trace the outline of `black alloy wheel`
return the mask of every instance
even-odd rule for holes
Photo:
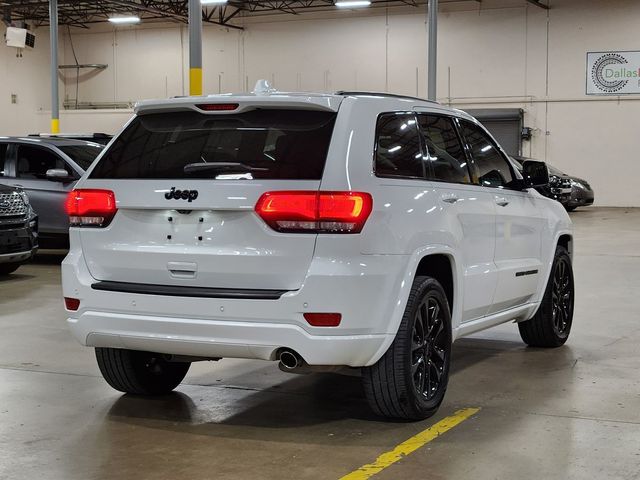
[[[412,373],[414,386],[418,394],[422,395],[427,400],[431,400],[437,393],[441,384],[448,354],[447,349],[447,336],[444,331],[444,322],[442,314],[442,308],[436,298],[430,296],[423,299],[417,309],[412,338]]]
[[[452,336],[450,308],[445,291],[436,279],[426,276],[417,276],[413,283],[403,317],[394,340],[384,355],[374,364],[361,370],[365,393],[370,406],[375,413],[383,417],[407,420],[419,420],[427,418],[435,414],[443,400],[448,383]]]
[[[566,248],[562,246],[557,246],[551,271],[543,297],[538,310],[532,318],[526,321],[518,323],[520,334],[523,341],[530,346],[536,347],[553,348],[563,345],[568,339],[571,329],[573,320],[575,289],[571,258]]]
[[[570,328],[573,315],[573,311],[574,297],[572,276],[570,273],[571,267],[566,258],[561,257],[557,260],[553,274],[552,297],[552,320],[555,333],[559,336],[563,336],[567,335]]]

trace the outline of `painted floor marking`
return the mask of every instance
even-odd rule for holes
[[[366,480],[407,456],[456,426],[472,416],[478,412],[481,408],[466,408],[458,411],[396,446],[394,449],[380,455],[373,463],[367,464],[340,478],[340,480]]]

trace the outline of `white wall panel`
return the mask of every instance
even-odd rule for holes
[[[445,97],[449,95],[447,76],[447,68],[451,70],[451,86],[450,91],[452,97],[485,97],[524,96],[526,45],[525,16],[525,8],[512,8],[501,10],[487,10],[476,12],[459,12],[443,15],[442,20],[443,27],[439,39],[439,54],[438,97]]]
[[[385,46],[386,30],[384,17],[367,17],[347,20],[278,22],[250,25],[244,33],[244,53],[246,74],[251,89],[258,78],[275,79],[275,85],[282,90],[329,91],[350,89],[371,90],[380,90],[385,88]]]
[[[5,47],[3,38],[0,44],[0,135],[22,135],[35,132],[34,116],[37,111],[50,108],[49,40],[48,29],[36,29],[36,38],[37,48],[33,50],[24,50],[22,58],[16,58],[16,48]],[[17,95],[17,104],[11,104],[11,94]]]

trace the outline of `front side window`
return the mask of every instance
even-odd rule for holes
[[[322,177],[336,116],[334,112],[295,110],[278,110],[258,109],[243,113],[219,115],[204,114],[191,111],[139,115],[107,150],[92,172],[91,178],[116,179],[164,179],[191,178],[229,180],[274,179],[295,179],[318,180]]]
[[[451,119],[447,117],[424,114],[419,114],[418,119],[420,130],[425,140],[428,152],[428,158],[431,169],[430,175],[435,180],[453,183],[470,183],[469,171],[467,167],[467,161],[457,133]]]
[[[498,188],[508,186],[514,179],[512,171],[509,163],[502,155],[495,144],[485,132],[481,128],[476,125],[466,121],[461,121],[462,134],[465,138],[473,156],[475,168],[475,172],[479,183],[485,186]]]
[[[388,113],[379,116],[376,129],[375,171],[378,176],[385,176],[419,178],[425,178],[425,168],[418,129],[415,115],[402,113]]]
[[[75,175],[72,169],[66,164],[64,160],[53,152],[45,148],[23,145],[19,145],[17,159],[17,177],[27,179],[45,179],[47,171],[51,169],[62,169],[66,170],[70,177]]]

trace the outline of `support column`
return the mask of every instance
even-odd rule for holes
[[[51,133],[59,133],[60,129],[59,122],[59,101],[58,78],[58,13],[57,0],[50,0],[49,4],[50,10],[50,24],[51,72]]]
[[[438,12],[438,0],[429,0],[428,3],[428,99],[436,102],[437,61],[437,34]]]
[[[196,96],[202,95],[203,91],[202,58],[202,9],[200,0],[189,0],[189,11],[188,15],[189,19],[189,95]]]

